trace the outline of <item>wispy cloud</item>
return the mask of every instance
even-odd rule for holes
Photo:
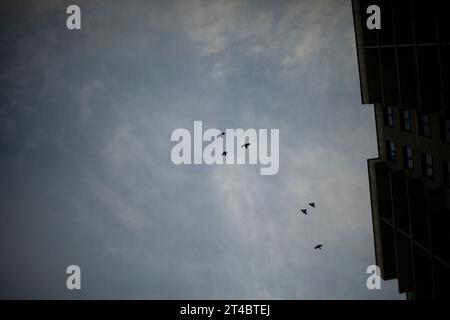
[[[375,298],[397,297],[391,287],[376,293],[365,289],[365,267],[374,262],[365,160],[376,152],[372,112],[360,106],[354,50],[350,1],[263,1],[111,1],[108,5],[82,0],[83,32],[69,35],[54,19],[61,5],[58,1],[17,7],[9,29],[0,29],[0,45],[13,59],[0,75],[3,96],[0,106],[1,149],[0,164],[2,199],[0,206],[0,235],[1,251],[1,297],[59,298],[68,296],[62,272],[67,263],[79,263],[87,276],[83,298]],[[260,176],[258,166],[175,166],[170,160],[170,133],[177,128],[191,128],[194,120],[203,120],[205,127],[228,128],[280,128],[280,172],[274,176]],[[306,217],[298,213],[311,200],[319,206]],[[320,240],[326,249],[318,254],[311,248]]]

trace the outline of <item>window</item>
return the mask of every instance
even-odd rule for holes
[[[450,143],[450,119],[445,118],[441,118],[441,138],[442,142]]]
[[[396,147],[394,142],[392,141],[386,141],[386,149],[387,159],[390,161],[396,161]]]
[[[404,167],[408,169],[413,169],[414,167],[414,154],[412,148],[408,146],[404,146],[403,149],[403,159]]]
[[[430,116],[428,115],[420,115],[419,118],[419,122],[420,134],[423,136],[427,137],[431,137],[431,123]]]
[[[433,159],[431,155],[427,154],[422,154],[422,174],[424,177],[433,178],[434,176],[434,170]]]
[[[390,127],[394,127],[394,114],[393,107],[389,106],[388,106],[384,108],[384,117],[385,125]]]
[[[450,161],[443,161],[443,177],[444,183],[446,186],[450,186]]]
[[[406,110],[405,110],[401,113],[402,119],[402,123],[401,123],[403,131],[411,131],[411,112]]]

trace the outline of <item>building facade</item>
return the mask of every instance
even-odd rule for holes
[[[397,279],[399,292],[406,293],[409,299],[449,298],[450,278],[450,17],[450,0],[413,0],[409,1],[381,0],[352,0],[362,103],[374,105],[378,143],[379,157],[368,161],[376,262],[380,267],[383,280]],[[381,19],[380,29],[370,29],[366,23],[373,11],[367,9],[373,5],[378,6]]]

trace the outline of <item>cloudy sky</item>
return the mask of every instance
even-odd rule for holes
[[[382,291],[366,289],[366,267],[375,263],[366,159],[377,156],[373,107],[361,105],[350,0],[262,1],[81,1],[82,31],[68,31],[66,25],[68,1],[1,1],[0,13],[0,298],[277,299],[399,299],[396,281],[382,282]],[[280,170],[276,176],[261,176],[257,165],[175,166],[170,159],[172,130],[183,127],[193,132],[193,120],[202,120],[204,128],[275,128],[280,130]],[[66,290],[66,268],[73,263],[82,269],[82,291]],[[311,200],[318,205],[307,217],[298,213]],[[319,242],[325,244],[322,252],[312,249]]]

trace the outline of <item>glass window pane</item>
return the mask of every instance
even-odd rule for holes
[[[388,127],[393,127],[394,125],[394,115],[393,108],[391,106],[387,106],[385,109],[385,125],[390,126]]]
[[[402,125],[404,130],[409,131],[411,130],[411,119],[410,112],[406,110],[404,112],[403,110],[402,117],[403,118]]]
[[[408,158],[412,158],[413,156],[412,152],[412,148],[408,147],[407,148],[407,154]]]
[[[420,133],[424,136],[429,137],[431,137],[431,120],[429,115],[421,115],[419,118]]]
[[[445,129],[445,142],[449,142],[450,144],[450,119],[445,119],[444,123]]]
[[[396,150],[395,143],[392,141],[388,141],[390,140],[386,141],[386,155],[387,159],[391,161],[395,161],[396,159]]]

